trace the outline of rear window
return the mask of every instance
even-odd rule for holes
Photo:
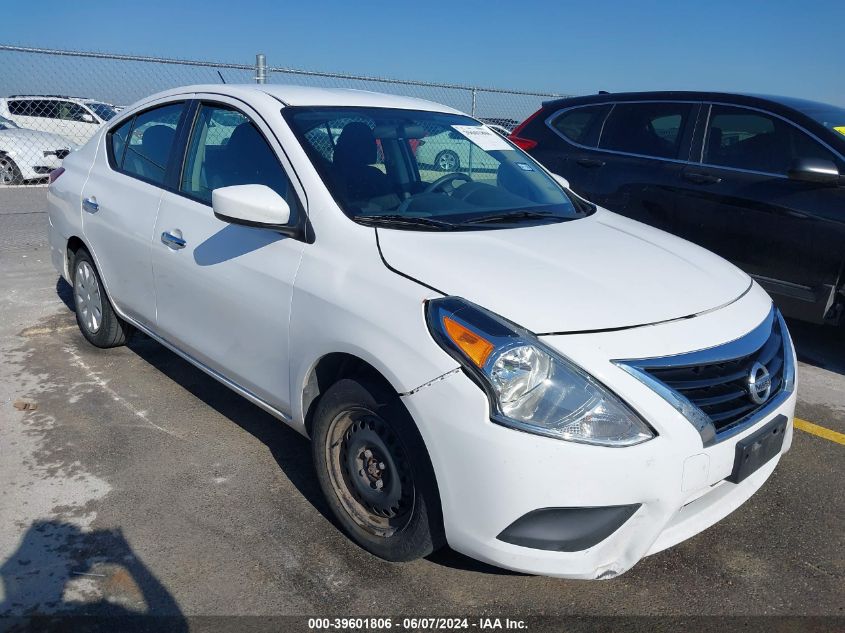
[[[659,158],[677,159],[679,155],[684,130],[691,116],[692,104],[688,103],[660,102],[648,102],[644,103],[619,103],[615,104],[604,126],[600,142],[600,148]]]
[[[611,107],[610,103],[597,105],[572,108],[563,112],[554,118],[550,123],[551,127],[561,134],[568,140],[583,146],[593,147],[597,145],[602,126]]]

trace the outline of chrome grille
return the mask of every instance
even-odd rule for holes
[[[747,355],[719,362],[683,366],[649,367],[644,369],[655,378],[684,397],[706,414],[712,422],[717,433],[739,422],[763,406],[783,388],[784,346],[779,320],[774,319],[769,337],[760,348]],[[771,382],[771,389],[765,401],[760,403],[754,402],[749,395],[749,377],[756,362],[767,368]]]
[[[721,441],[739,431],[785,401],[793,391],[795,366],[786,326],[780,313],[772,307],[766,318],[752,331],[736,340],[712,348],[666,357],[614,361],[622,368],[662,396],[697,429],[705,446]],[[761,391],[766,372],[771,385],[767,394]],[[756,389],[751,384],[752,374],[758,380]]]

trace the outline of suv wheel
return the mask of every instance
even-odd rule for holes
[[[73,280],[74,300],[77,323],[84,337],[95,346],[102,348],[108,348],[123,345],[130,331],[130,326],[117,316],[112,307],[103,287],[102,283],[91,256],[86,250],[80,249],[76,254],[73,265]]]
[[[328,389],[317,405],[312,433],[312,452],[319,483],[335,516],[352,539],[368,551],[388,561],[410,561],[430,554],[444,543],[439,498],[432,468],[422,440],[406,409],[395,393],[372,384],[344,378]]]

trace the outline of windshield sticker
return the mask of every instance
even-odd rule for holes
[[[527,163],[521,162],[516,162],[515,164],[521,169],[524,171],[534,171],[533,167]]]
[[[514,148],[506,141],[502,137],[486,126],[458,125],[453,125],[452,128],[468,139],[484,151],[513,150]]]
[[[841,134],[845,135],[845,126],[837,126],[839,127],[834,127],[833,129]]]

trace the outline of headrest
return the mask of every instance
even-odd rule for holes
[[[334,152],[333,164],[347,167],[352,166],[363,166],[370,165],[377,161],[377,149],[375,136],[369,126],[362,122],[351,122],[344,127],[338,139]]]
[[[144,130],[141,141],[141,146],[145,156],[160,167],[164,167],[167,161],[168,155],[175,136],[175,130],[167,125],[161,124],[155,124]]]

